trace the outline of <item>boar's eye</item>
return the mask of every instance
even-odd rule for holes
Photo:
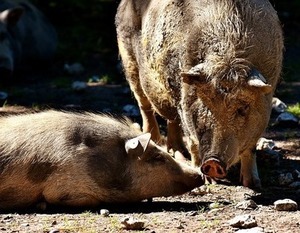
[[[237,115],[239,116],[243,116],[243,117],[247,115],[248,112],[250,107],[249,108],[249,104],[248,106],[247,104],[237,109]]]

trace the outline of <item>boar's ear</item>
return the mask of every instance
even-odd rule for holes
[[[207,83],[206,77],[203,72],[203,64],[198,64],[190,69],[189,71],[185,72],[181,72],[182,81],[185,83],[190,84],[203,83]]]
[[[271,92],[272,90],[272,86],[266,83],[266,81],[262,74],[257,70],[256,69],[252,69],[250,74],[249,77],[248,81],[248,85],[259,88],[263,93],[267,94]]]
[[[5,24],[10,25],[15,25],[19,20],[23,14],[24,13],[24,9],[21,7],[14,7],[16,8],[9,9],[4,11],[0,13],[0,21]]]
[[[151,138],[151,134],[149,133],[145,133],[127,141],[125,144],[125,149],[128,155],[133,155],[140,156],[144,153],[147,148]]]

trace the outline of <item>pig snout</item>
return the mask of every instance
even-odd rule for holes
[[[225,164],[217,158],[213,157],[204,161],[200,168],[202,173],[212,178],[217,178],[221,179],[225,177],[227,175],[226,168]]]

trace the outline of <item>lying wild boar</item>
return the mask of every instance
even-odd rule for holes
[[[222,178],[226,176],[228,168],[241,160],[241,180],[244,186],[260,186],[260,182],[254,152],[255,144],[267,125],[271,109],[272,96],[280,75],[282,63],[283,40],[282,31],[276,12],[267,0],[167,0],[163,1],[155,0],[144,1],[140,0],[122,0],[117,10],[116,23],[119,49],[127,79],[138,102],[143,120],[143,132],[151,132],[153,141],[160,141],[159,129],[154,115],[155,111],[168,120],[168,147],[176,151],[184,152],[181,129],[188,138],[187,147],[195,166],[200,166],[203,173],[213,178]]]
[[[1,78],[5,78],[10,77],[15,69],[22,68],[30,69],[29,67],[36,69],[37,63],[46,62],[52,58],[56,49],[57,39],[56,31],[41,12],[27,1],[23,0],[2,0],[0,3],[0,74]]]
[[[153,142],[149,133],[144,134],[139,130],[128,120],[119,121],[108,116],[91,114],[80,114],[52,111],[38,113],[15,115],[0,118],[0,209],[23,208],[39,202],[44,202],[59,205],[82,206],[95,206],[102,202],[132,202],[159,196],[168,196],[182,194],[204,183],[199,171],[183,163],[177,162]]]

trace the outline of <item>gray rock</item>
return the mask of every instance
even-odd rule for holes
[[[275,146],[275,142],[272,140],[267,139],[262,137],[262,138],[259,139],[256,145],[256,149],[259,150],[272,150]]]
[[[252,228],[257,226],[257,223],[254,217],[250,215],[246,214],[247,215],[241,215],[237,216],[232,219],[228,221],[228,224],[233,227],[240,228]]]
[[[287,105],[279,99],[275,97],[273,97],[272,100],[272,110],[278,113],[282,113],[286,111],[287,107]]]
[[[284,127],[297,127],[299,125],[299,121],[297,117],[290,113],[286,112],[284,112],[279,115],[275,121],[274,125],[278,125]]]
[[[72,86],[73,90],[78,91],[79,91],[83,90],[87,88],[87,86],[86,82],[78,81],[74,81],[72,84]]]
[[[257,207],[257,205],[253,200],[249,199],[251,200],[247,200],[239,202],[235,207],[239,209],[245,209],[243,210],[249,209],[247,210],[252,209],[256,209]]]
[[[108,217],[110,213],[109,210],[105,209],[101,209],[100,211],[100,215],[106,217]]]
[[[276,210],[281,211],[296,211],[298,208],[298,206],[296,202],[290,199],[281,199],[283,200],[278,200],[274,202],[275,208]]]

